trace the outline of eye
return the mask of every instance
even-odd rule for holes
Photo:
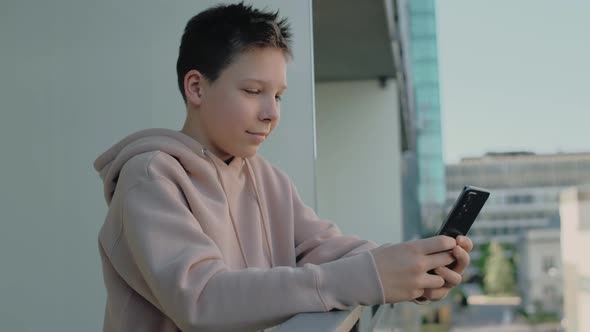
[[[248,94],[254,95],[258,95],[260,92],[260,90],[252,89],[244,89],[242,90]]]

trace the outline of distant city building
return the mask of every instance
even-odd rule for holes
[[[441,113],[436,14],[435,0],[412,0],[406,1],[408,8],[409,46],[410,98],[413,111],[414,110],[416,134],[416,162],[418,181],[418,197],[421,209],[421,217],[426,228],[430,225],[439,221],[444,208],[445,196],[445,168],[443,154]]]
[[[577,153],[542,155],[522,153],[492,153],[476,158],[464,158],[457,164],[448,165],[446,169],[447,177],[447,210],[452,205],[464,185],[473,185],[491,190],[491,195],[470,232],[471,237],[475,244],[484,244],[493,239],[501,243],[513,245],[517,243],[522,232],[527,230],[541,228],[559,228],[559,193],[568,187],[590,181],[590,153]]]
[[[509,255],[515,253],[519,242],[527,231],[537,229],[560,228],[559,208],[559,193],[568,187],[590,181],[590,153],[565,153],[541,155],[525,152],[513,152],[509,153],[489,153],[482,157],[462,159],[459,163],[446,166],[448,192],[446,205],[448,210],[465,184],[489,189],[492,193],[469,234],[475,245],[472,259],[477,260],[481,252],[480,247],[494,240],[503,245]],[[480,273],[475,268],[471,267],[467,274]]]
[[[561,256],[560,233],[559,229],[550,229],[533,229],[522,233],[517,250],[519,254],[516,266],[518,273],[518,285],[524,309],[529,313],[549,312],[554,313],[561,313],[563,302],[563,286]]]
[[[588,256],[590,252],[590,185],[586,185],[567,189],[561,193],[560,200],[560,213],[562,222],[561,237],[562,259],[563,269],[564,311],[568,332],[585,332],[590,331],[590,260]]]

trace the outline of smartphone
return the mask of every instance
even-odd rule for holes
[[[487,200],[490,194],[488,190],[471,186],[465,186],[446,217],[437,233],[439,235],[446,235],[455,238],[459,235],[467,235],[467,234]]]
[[[448,214],[442,224],[437,234],[449,236],[455,238],[460,235],[467,235],[467,234],[487,200],[490,194],[488,190],[471,186],[465,186]],[[423,303],[428,300],[426,297],[422,296],[414,300],[418,303]],[[448,268],[452,269],[456,266],[456,261],[447,266]],[[427,273],[435,274],[433,270],[432,270]]]

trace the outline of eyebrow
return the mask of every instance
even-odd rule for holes
[[[247,81],[259,83],[259,84],[264,85],[268,84],[269,82],[263,80],[255,79],[245,79],[241,81]],[[287,90],[287,86],[285,85],[281,85],[280,88],[282,91]]]

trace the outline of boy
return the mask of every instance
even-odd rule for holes
[[[284,173],[255,153],[279,122],[281,97],[286,89],[286,65],[291,54],[290,31],[286,21],[278,19],[278,13],[263,12],[242,4],[213,7],[189,20],[182,37],[177,65],[178,84],[187,108],[187,117],[182,130],[147,129],[128,136],[101,155],[94,164],[104,181],[105,197],[110,208],[99,236],[99,246],[107,295],[104,331],[252,331],[273,327],[296,313],[344,309],[361,304],[369,305],[413,300],[419,297],[438,301],[462,280],[460,274],[468,264],[472,242],[466,237],[453,238],[442,236],[393,245],[378,246],[371,242],[343,235],[335,225],[319,218],[300,198],[294,185]],[[457,262],[453,270],[445,266]]]

